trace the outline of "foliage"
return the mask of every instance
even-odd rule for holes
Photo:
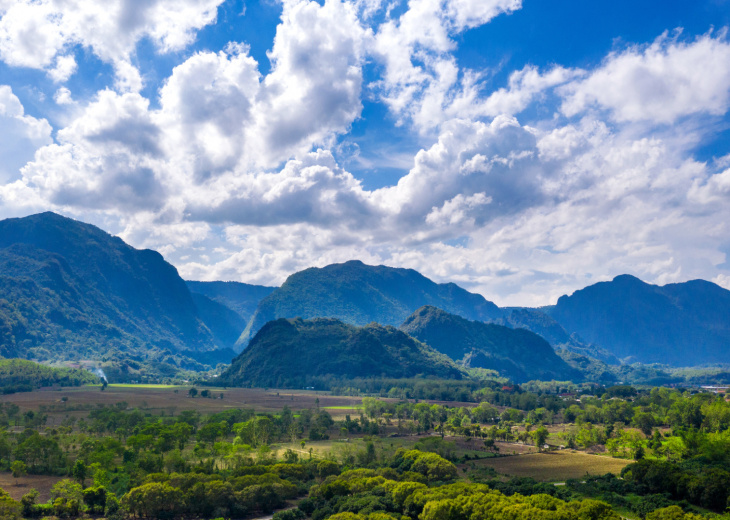
[[[331,375],[346,378],[384,376],[391,377],[413,377],[417,375],[432,376],[459,379],[463,373],[447,358],[437,353],[427,346],[393,328],[372,324],[362,327],[348,325],[338,320],[321,318],[307,321],[300,319],[289,320],[281,319],[268,323],[258,332],[249,345],[233,362],[220,379],[232,385],[265,387],[272,386],[279,388],[308,386],[308,381],[314,377]]]
[[[468,366],[495,370],[501,375],[520,382],[537,379],[550,380],[581,379],[580,373],[570,367],[556,355],[549,343],[536,334],[524,329],[513,329],[500,325],[471,321],[431,306],[426,306],[419,309],[405,320],[401,328],[404,332],[425,343],[442,353]]]
[[[311,268],[295,273],[288,277],[284,284],[262,300],[239,341],[245,345],[268,322],[276,319],[301,317],[305,319],[327,316],[338,319],[349,324],[361,326],[374,322],[386,325],[398,326],[412,313],[423,305],[429,304],[468,318],[486,321],[499,317],[501,313],[497,306],[477,294],[470,293],[454,284],[437,284],[413,270],[378,266],[368,266],[359,261],[351,261],[341,264],[334,264],[321,268]]]

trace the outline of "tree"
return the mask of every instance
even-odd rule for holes
[[[10,468],[13,476],[16,480],[16,486],[17,484],[17,479],[23,476],[27,475],[27,465],[23,461],[17,460],[12,463]]]
[[[541,426],[536,430],[532,434],[535,444],[538,448],[539,451],[542,451],[542,448],[546,441],[548,437],[549,433],[547,429],[543,426]]]
[[[83,461],[79,459],[75,463],[72,469],[71,473],[74,478],[83,488],[85,485],[85,480],[87,477],[87,468]]]
[[[193,387],[188,392],[189,397],[193,398],[198,394],[198,390],[197,389]]]
[[[0,489],[0,517],[4,520],[21,520],[21,504],[12,499],[9,494]]]

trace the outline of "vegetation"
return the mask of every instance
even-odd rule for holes
[[[222,361],[229,361],[234,354],[218,338],[219,334],[202,321],[186,286],[174,267],[164,261],[160,254],[149,250],[137,250],[95,227],[50,213],[45,213],[18,219],[7,219],[0,222],[0,357],[22,358],[45,362],[92,360],[102,365],[113,380],[140,380],[152,376],[171,376],[182,370],[207,370]]]
[[[520,382],[531,380],[580,380],[581,373],[572,368],[556,355],[549,343],[536,334],[524,329],[512,329],[500,325],[471,321],[430,306],[426,306],[419,309],[404,321],[400,329],[415,338],[427,344],[436,350],[467,366],[494,370],[502,376]]]
[[[49,427],[44,410],[21,410],[13,404],[0,405],[0,469],[20,475],[59,475],[59,479],[43,498],[32,488],[14,499],[0,491],[0,512],[8,519],[103,517],[109,520],[140,518],[180,519],[245,518],[289,507],[275,514],[275,519],[440,519],[499,518],[506,520],[533,519],[618,520],[619,516],[652,520],[699,520],[725,511],[730,490],[730,404],[714,394],[684,392],[662,388],[644,390],[626,386],[593,389],[593,394],[569,398],[579,388],[545,383],[500,387],[491,383],[471,391],[481,401],[469,406],[449,406],[437,403],[363,397],[357,414],[334,417],[315,400],[314,407],[291,411],[284,400],[276,414],[235,408],[205,416],[191,409],[161,416],[130,407],[127,403],[91,408],[81,420],[69,413],[61,423]],[[624,467],[621,480],[615,475],[581,477],[558,486],[526,478],[499,478],[487,464],[514,461],[513,466],[539,456],[546,479],[562,477],[558,463],[550,470],[550,460],[598,456],[565,452],[510,455],[517,442],[540,449],[565,442],[581,449],[601,447],[621,461],[604,457],[603,467]]]
[[[410,314],[423,305],[433,305],[452,313],[472,319],[487,321],[498,317],[502,314],[498,307],[480,295],[471,293],[453,284],[437,284],[414,270],[394,268],[383,266],[368,266],[356,260],[319,268],[311,268],[291,275],[282,286],[263,299],[240,339],[240,344],[245,345],[266,322],[280,318],[300,318],[332,317],[349,324],[361,326],[374,322],[386,325],[399,326]]]
[[[245,350],[232,363],[229,369],[219,379],[230,385],[259,387],[274,386],[278,388],[299,388],[312,386],[311,381],[318,377],[334,376],[339,378],[370,377],[383,375],[396,378],[411,377],[418,375],[446,378],[460,378],[462,373],[452,362],[432,349],[392,327],[383,327],[375,323],[361,328],[345,324],[336,319],[292,320],[281,319],[269,323],[260,330]]]
[[[22,391],[30,391],[41,387],[58,385],[63,387],[70,386],[79,386],[85,384],[91,384],[99,382],[99,377],[85,370],[51,367],[29,361],[16,359],[0,360],[0,388],[3,394],[9,394]]]
[[[579,335],[587,341],[597,343],[619,358],[633,362],[654,363],[658,362],[681,367],[690,359],[694,365],[709,363],[730,363],[730,353],[726,347],[730,342],[730,292],[710,282],[698,280],[677,284],[670,284],[660,287],[645,283],[634,277],[622,274],[610,282],[601,282],[559,299],[556,306],[544,309],[568,331]]]
[[[216,281],[212,282],[194,281],[185,282],[193,295],[202,295],[234,312],[242,322],[242,326],[238,329],[238,335],[243,330],[255,311],[260,301],[274,291],[276,287],[261,286],[235,282]]]

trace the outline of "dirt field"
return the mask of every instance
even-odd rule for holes
[[[24,411],[29,409],[38,410],[41,406],[49,416],[48,426],[59,425],[65,416],[85,417],[89,410],[98,405],[111,406],[125,401],[129,408],[138,408],[158,414],[175,415],[181,411],[194,409],[204,414],[219,412],[233,408],[252,408],[259,412],[277,412],[287,406],[294,411],[316,407],[317,398],[321,408],[326,409],[337,421],[349,414],[356,416],[360,414],[361,397],[333,396],[326,392],[294,390],[231,388],[213,388],[197,387],[198,392],[207,389],[216,397],[222,393],[225,398],[190,398],[187,393],[193,385],[178,386],[162,385],[114,385],[101,392],[101,386],[92,386],[61,388],[47,388],[36,391],[2,396],[3,401],[17,404]],[[474,403],[427,401],[432,404],[445,404],[453,407],[474,406]],[[383,399],[389,401],[398,401],[395,399]]]
[[[13,478],[11,473],[2,472],[0,475],[0,487],[11,495],[12,499],[19,500],[25,494],[34,488],[40,492],[38,503],[46,503],[50,498],[50,491],[54,484],[64,477],[31,475],[25,476],[18,479]]]
[[[23,410],[32,409],[36,410],[41,406],[47,407],[47,413],[52,417],[69,415],[84,416],[90,407],[98,404],[111,405],[125,401],[130,408],[140,408],[156,413],[175,414],[180,411],[193,409],[203,413],[214,413],[233,408],[252,408],[261,412],[277,412],[287,405],[293,410],[313,408],[319,398],[321,408],[334,407],[329,411],[334,416],[352,412],[361,401],[360,397],[340,397],[332,396],[325,392],[228,388],[207,388],[217,397],[220,393],[224,394],[224,399],[198,398],[187,397],[190,386],[161,386],[109,385],[104,392],[97,386],[45,389],[38,391],[3,396],[3,401],[15,403]],[[67,401],[63,402],[61,397],[66,397]]]
[[[587,475],[602,475],[608,473],[618,473],[632,461],[569,451],[561,451],[559,452],[537,453],[482,460],[476,463],[480,466],[488,466],[505,475],[521,477],[530,477],[542,481],[563,481],[567,479],[583,477]]]

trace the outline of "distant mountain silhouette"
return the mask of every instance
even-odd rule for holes
[[[555,306],[543,309],[568,331],[576,333],[589,342],[599,345],[623,360],[647,363],[664,363],[677,366],[690,366],[708,363],[730,363],[730,292],[710,282],[699,280],[661,286],[651,285],[629,275],[621,275],[608,282],[601,282],[560,298]]]
[[[253,285],[244,283],[227,281],[229,282],[217,281],[208,282],[200,281],[187,281],[186,283],[189,289],[194,295],[199,294],[204,296],[211,300],[223,305],[237,314],[243,322],[243,326],[240,328],[239,333],[244,328],[248,321],[254,313],[261,300],[277,289],[276,287]]]
[[[534,333],[524,329],[513,329],[500,325],[468,320],[431,306],[424,306],[408,317],[399,329],[466,366],[495,370],[504,376],[519,382],[531,380],[573,380],[582,378],[580,372],[570,367],[558,356],[546,340]]]
[[[488,321],[499,317],[503,314],[497,306],[480,295],[471,293],[452,283],[437,284],[414,270],[381,266],[369,266],[357,260],[318,268],[310,268],[289,276],[283,285],[262,300],[239,340],[239,346],[244,347],[250,338],[267,322],[280,318],[296,318],[332,317],[354,325],[363,325],[374,322],[386,325],[398,326],[414,311],[424,305],[432,305],[474,320]]]
[[[0,356],[42,360],[95,360],[113,365],[120,370],[118,375],[135,374],[139,376],[169,374],[181,368],[200,369],[205,367],[198,360],[203,359],[208,363],[227,361],[233,353],[203,321],[188,289],[174,267],[165,261],[159,253],[149,250],[138,250],[94,226],[49,212],[23,218],[0,220]]]
[[[382,326],[374,323],[363,327],[356,327],[331,318],[305,320],[297,319],[278,319],[267,323],[258,332],[244,351],[234,359],[229,369],[220,376],[220,380],[228,385],[262,387],[268,386],[301,388],[309,385],[316,378],[333,378],[340,379],[376,377],[402,378],[413,377],[420,375],[451,379],[460,379],[463,373],[446,357],[391,326]]]
[[[604,349],[594,344],[588,344],[576,333],[570,334],[552,317],[542,310],[529,308],[507,308],[505,316],[493,322],[512,328],[522,328],[532,331],[546,340],[556,349],[565,349],[578,354],[588,356],[609,364],[620,364],[620,360],[616,356]]]

